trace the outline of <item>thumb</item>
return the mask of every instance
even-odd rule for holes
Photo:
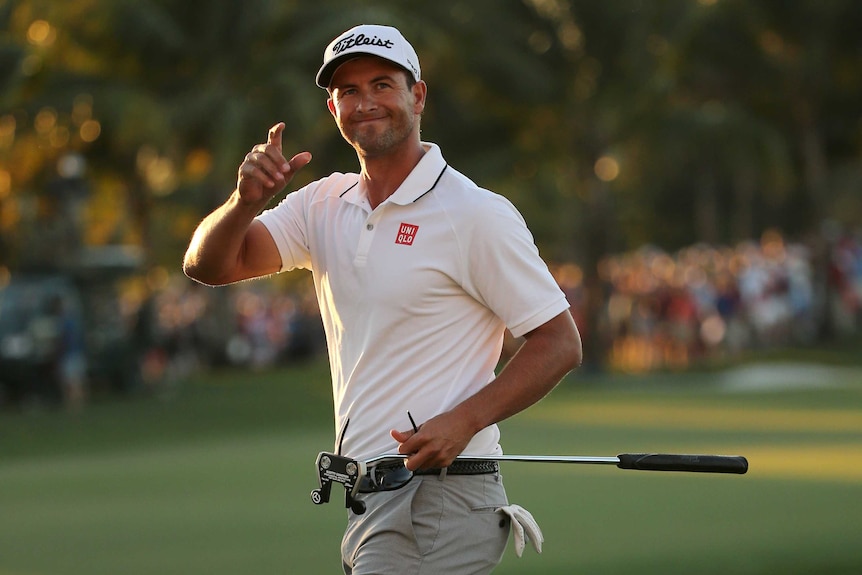
[[[285,127],[285,122],[279,122],[279,123],[271,127],[268,133],[267,145],[274,145],[280,152],[282,149],[282,134]]]
[[[312,157],[311,153],[307,152],[300,152],[292,157],[288,163],[290,171],[295,172],[301,169],[311,161]]]
[[[407,441],[411,437],[413,436],[415,432],[411,430],[405,431],[399,431],[394,429],[389,432],[392,438],[399,443],[403,443]]]

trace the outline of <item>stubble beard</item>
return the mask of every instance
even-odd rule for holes
[[[403,143],[408,140],[413,130],[413,118],[406,114],[400,114],[396,117],[392,117],[389,125],[382,129],[375,126],[366,126],[358,128],[341,126],[341,131],[343,136],[354,148],[359,155],[367,158],[384,156],[400,148]]]

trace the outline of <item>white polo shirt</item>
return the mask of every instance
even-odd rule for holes
[[[394,194],[372,211],[358,174],[334,174],[287,195],[278,205],[258,216],[272,235],[282,258],[282,271],[303,267],[312,271],[329,350],[337,434],[350,419],[343,440],[343,454],[362,459],[396,451],[397,445],[390,435],[390,429],[409,430],[408,409],[418,424],[452,408],[493,380],[506,325],[517,338],[568,309],[568,302],[541,258],[521,215],[506,198],[481,188],[446,164],[437,145],[423,143],[426,154]],[[500,454],[499,429],[494,424],[475,436],[464,454]]]

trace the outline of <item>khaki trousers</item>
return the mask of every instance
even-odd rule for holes
[[[395,491],[358,495],[368,506],[364,515],[356,515],[351,510],[341,549],[345,575],[461,575],[490,573],[500,562],[508,540],[510,524],[507,516],[494,510],[508,503],[500,474],[494,473],[481,475],[417,475],[404,487]]]

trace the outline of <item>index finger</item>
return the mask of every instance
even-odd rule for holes
[[[267,144],[275,146],[279,151],[282,151],[282,134],[285,127],[284,121],[279,123],[271,127],[268,134]]]

